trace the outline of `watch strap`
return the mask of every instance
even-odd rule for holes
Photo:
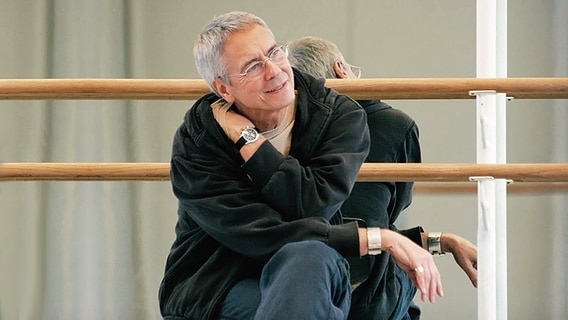
[[[235,144],[235,145],[238,151],[239,150],[247,143],[245,142],[247,142],[244,137],[241,136],[237,141]]]

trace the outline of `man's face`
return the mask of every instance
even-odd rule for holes
[[[217,90],[226,101],[235,103],[238,108],[249,114],[277,111],[290,105],[295,100],[293,72],[287,58],[277,64],[270,61],[267,57],[278,45],[268,31],[260,26],[252,24],[249,29],[232,34],[225,44],[222,55],[228,61],[227,70],[228,75],[237,75],[242,73],[252,64],[265,61],[260,66],[263,70],[257,77],[243,76],[230,76],[230,85],[219,78],[214,81]]]

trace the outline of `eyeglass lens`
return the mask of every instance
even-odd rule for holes
[[[255,62],[247,67],[244,71],[242,75],[246,77],[250,77],[252,78],[257,77],[264,73],[266,66],[267,61],[269,60],[273,63],[278,65],[285,61],[287,56],[288,50],[287,46],[283,45],[279,45],[279,46],[275,48],[268,54],[267,58],[263,61],[259,61]]]

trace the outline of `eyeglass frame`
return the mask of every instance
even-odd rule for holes
[[[352,65],[350,63],[350,66],[351,70],[358,80],[359,78],[360,80],[362,72],[362,68],[358,66]]]
[[[350,69],[357,79],[360,79],[362,72],[362,67],[356,66],[351,64],[344,60],[338,60],[338,63],[340,63],[343,69],[344,68],[345,69],[347,64],[347,67],[348,65]]]
[[[283,62],[287,61],[287,59],[289,52],[287,44],[282,44],[278,43],[275,47],[270,50],[262,61],[258,60],[252,62],[245,67],[245,71],[241,73],[231,74],[225,75],[226,78],[235,77],[239,77],[243,79],[256,79],[262,75],[265,71],[266,63],[269,61],[275,65],[280,66]],[[282,61],[274,61],[271,57],[274,53],[278,52],[279,50],[283,52]],[[249,75],[251,69],[258,66],[262,67],[261,68],[258,74],[253,76]]]

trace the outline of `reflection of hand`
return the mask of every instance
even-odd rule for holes
[[[436,295],[443,296],[443,291],[440,273],[439,272],[432,256],[428,251],[419,246],[408,238],[396,232],[386,229],[382,229],[382,248],[387,251],[392,255],[396,262],[409,276],[420,292],[422,301],[426,301],[435,302]]]
[[[446,233],[442,233],[441,244],[443,252],[448,252],[452,254],[456,262],[467,275],[469,278],[473,286],[477,288],[477,247],[467,240],[454,234]]]

